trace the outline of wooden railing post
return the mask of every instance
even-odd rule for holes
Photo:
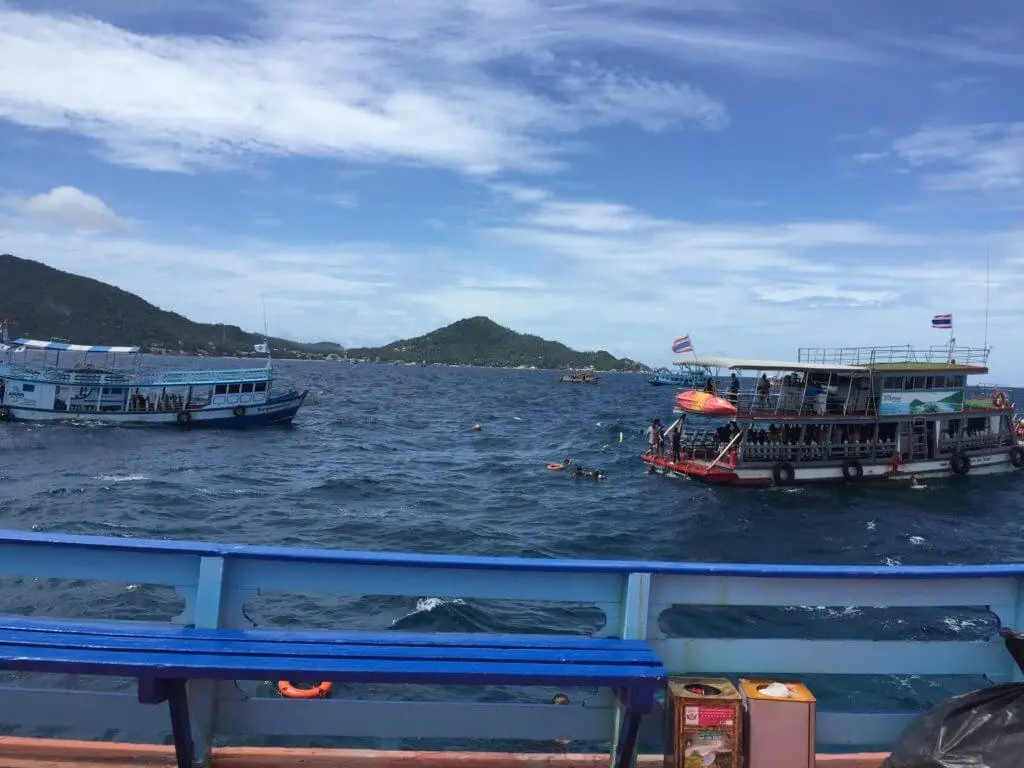
[[[216,715],[217,697],[219,682],[212,680],[189,681],[188,689],[189,707],[192,714],[192,728],[197,760],[200,766],[209,766],[210,754],[216,729]],[[199,629],[216,629],[220,627],[224,579],[225,560],[221,557],[207,557],[200,558],[200,564],[194,615],[194,626]]]
[[[651,577],[651,573],[630,573],[626,580],[622,601],[621,620],[619,636],[625,639],[634,639],[643,640],[647,638],[648,615]],[[617,741],[622,714],[622,706],[620,702],[614,711],[609,767],[614,761],[617,749]]]

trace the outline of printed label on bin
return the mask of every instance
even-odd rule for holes
[[[734,719],[734,708],[724,707],[692,706],[685,706],[684,711],[684,724],[690,726],[721,725],[732,726]]]

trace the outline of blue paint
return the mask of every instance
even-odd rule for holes
[[[989,579],[1003,576],[1024,577],[1024,563],[972,565],[899,566],[696,563],[676,563],[653,561],[585,560],[418,554],[391,552],[366,552],[152,540],[6,530],[0,530],[0,545],[79,547],[118,551],[169,552],[226,558],[386,566],[407,565],[423,569],[450,568],[478,570],[537,571],[564,573],[636,573],[817,579],[871,579],[894,580],[919,579]]]
[[[415,720],[417,736],[475,736],[470,725],[450,722],[454,712],[466,712],[469,722],[500,721],[497,736],[509,738],[556,732],[561,722],[592,738],[599,722],[628,742],[635,724],[604,698],[600,714],[579,719],[556,706],[547,718],[539,704],[453,703],[327,701],[313,718],[303,703],[262,698],[244,699],[221,677],[264,680],[291,675],[353,682],[520,683],[548,686],[615,684],[613,680],[657,678],[646,664],[651,646],[673,674],[710,672],[800,675],[822,673],[947,675],[1002,680],[1011,678],[1015,667],[999,643],[980,640],[942,642],[752,638],[664,637],[658,617],[672,605],[719,605],[986,606],[1007,625],[1020,621],[1024,565],[899,567],[737,565],[443,556],[311,550],[0,531],[0,575],[65,577],[131,583],[171,584],[188,599],[197,628],[117,622],[70,622],[56,618],[0,617],[0,656],[22,669],[66,669],[143,677],[156,664],[163,674],[190,677],[189,696],[197,754],[224,732],[292,734],[402,735],[401,726]],[[439,595],[594,604],[606,613],[608,624],[603,631],[629,640],[581,636],[329,631],[243,630],[242,601],[259,590],[283,590],[301,593]],[[820,742],[856,747],[890,741],[906,721],[906,714],[819,711]],[[81,722],[95,726],[101,693],[55,694],[33,694],[29,708],[0,703],[0,723],[75,722],[75,709],[83,711]],[[131,723],[148,721],[125,704],[116,709]],[[387,713],[390,725],[374,724],[367,712]]]

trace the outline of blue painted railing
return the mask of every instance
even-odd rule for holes
[[[825,566],[712,564],[473,557],[311,550],[0,531],[0,612],[30,612],[39,601],[24,598],[24,589],[43,589],[63,615],[81,616],[83,604],[55,599],[81,582],[129,585],[163,585],[177,591],[185,608],[169,621],[205,627],[252,628],[245,603],[265,593],[420,598],[523,601],[577,610],[581,603],[604,615],[594,634],[648,639],[673,674],[758,674],[794,678],[825,674],[964,677],[981,683],[1022,679],[995,632],[997,625],[1024,626],[1024,565],[954,566]],[[463,700],[417,701],[332,699],[307,702],[246,693],[231,683],[200,682],[190,689],[199,741],[205,745],[259,735],[437,739],[567,739],[608,743],[617,709],[610,697],[594,694],[581,706],[550,706],[550,696],[524,702]],[[984,610],[995,616],[991,633],[968,639],[914,640],[705,637],[696,620],[680,624],[694,631],[672,632],[665,617],[677,610],[712,610],[717,606],[745,607],[752,615],[769,607],[852,606],[910,611],[923,608]],[[166,711],[138,704],[127,680],[123,692],[91,688],[83,680],[61,691],[6,674],[0,687],[0,732],[15,725],[52,734],[98,737],[167,733]],[[819,707],[818,744],[835,749],[891,744],[913,713],[827,711]],[[320,628],[363,628],[322,613],[310,622]],[[647,718],[647,738],[657,742],[660,717]],[[38,579],[72,580],[59,586],[40,585]]]

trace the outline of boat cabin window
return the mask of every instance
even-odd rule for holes
[[[227,384],[217,384],[215,387],[215,394],[221,395],[227,393]]]
[[[256,382],[255,385],[255,392],[265,392],[267,389],[267,382]]]
[[[124,394],[124,388],[116,387],[104,387],[102,390],[102,394],[107,395],[120,395]]]
[[[21,388],[22,392],[35,392],[35,384],[22,384]]]
[[[253,383],[243,383],[241,386],[241,393],[253,393]]]
[[[228,394],[236,394],[240,392],[240,384],[230,384],[228,388]]]

